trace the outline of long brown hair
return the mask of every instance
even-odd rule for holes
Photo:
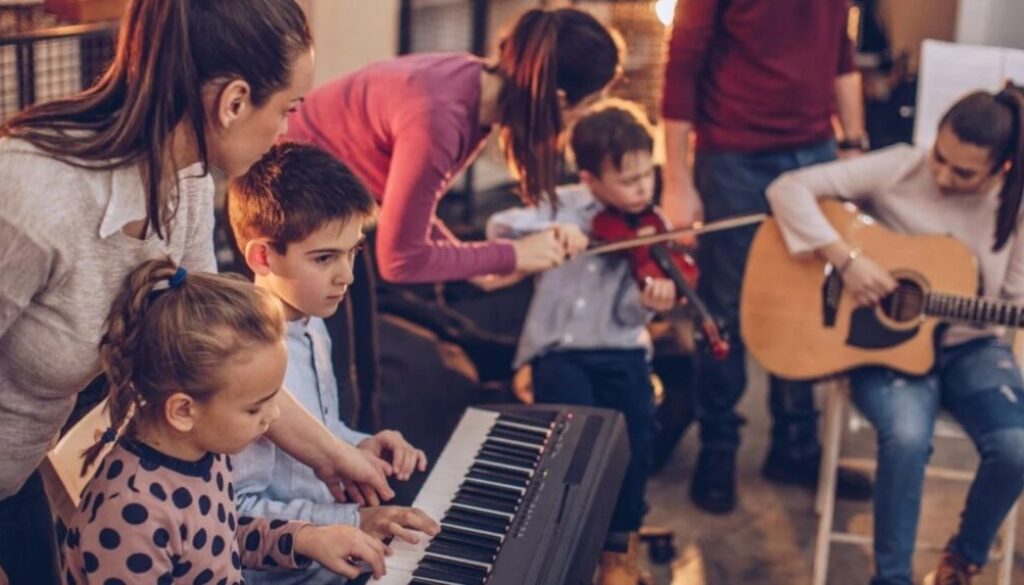
[[[558,91],[562,90],[569,105],[574,105],[608,85],[620,71],[621,43],[612,32],[588,13],[575,9],[563,8],[554,10],[532,9],[523,14],[499,44],[499,57],[492,69],[502,77],[503,83],[498,98],[500,138],[509,166],[519,180],[522,199],[532,204],[546,198],[553,201],[560,157],[564,143],[564,124],[559,105]]]
[[[182,391],[199,400],[212,396],[223,383],[221,368],[241,351],[264,344],[276,343],[284,337],[284,318],[280,302],[269,293],[235,274],[184,273],[168,258],[144,262],[128,276],[123,289],[114,302],[107,320],[107,329],[100,343],[100,356],[103,369],[110,383],[109,405],[115,437],[131,416],[133,422],[157,417],[168,396]],[[115,438],[108,435],[85,451],[83,475],[102,450],[104,442]]]
[[[35,106],[8,120],[0,129],[0,135],[24,139],[50,155],[81,167],[108,169],[141,162],[146,176],[148,224],[162,238],[175,212],[177,192],[161,194],[161,184],[168,161],[176,173],[177,163],[168,160],[168,140],[179,123],[187,117],[205,173],[209,166],[205,136],[206,118],[200,93],[208,81],[242,79],[250,85],[252,103],[258,107],[276,91],[289,85],[292,61],[312,44],[309,28],[300,7],[292,0],[131,0],[122,21],[114,60],[94,86],[76,95]]]
[[[1009,163],[999,196],[993,251],[997,251],[1004,247],[1017,228],[1020,217],[1021,199],[1024,192],[1024,115],[1024,89],[1009,82],[1004,89],[996,94],[980,91],[969,94],[954,104],[941,120],[940,127],[948,125],[960,140],[988,149],[993,163],[992,172],[996,172]]]

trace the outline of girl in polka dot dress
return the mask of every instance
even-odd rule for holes
[[[287,359],[283,318],[278,300],[241,279],[205,273],[187,273],[169,260],[151,260],[134,270],[112,308],[100,349],[102,365],[111,383],[109,402],[114,425],[85,453],[86,467],[98,455],[105,441],[117,443],[97,469],[70,524],[64,545],[65,585],[149,583],[242,584],[242,567],[280,570],[306,567],[313,560],[334,571],[353,578],[358,572],[352,562],[361,558],[381,576],[386,545],[351,526],[316,527],[300,522],[239,517],[235,506],[231,456],[261,436],[280,413],[275,401],[282,384]]]

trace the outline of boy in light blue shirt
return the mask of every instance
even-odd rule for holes
[[[667,311],[676,305],[677,293],[674,283],[666,278],[650,278],[641,289],[633,277],[628,259],[617,254],[575,258],[538,276],[533,297],[519,341],[515,366],[530,364],[536,402],[576,404],[607,407],[624,413],[630,438],[631,458],[609,529],[598,582],[602,585],[615,585],[638,582],[635,548],[644,508],[644,491],[649,470],[654,430],[654,404],[648,357],[652,347],[646,326],[654,311]],[[557,189],[559,207],[543,202],[533,207],[508,210],[491,216],[486,229],[490,238],[515,238],[544,229],[555,229],[571,253],[586,248],[593,218],[609,207],[627,218],[651,210],[654,190],[653,137],[645,116],[634,103],[609,99],[576,123],[570,140],[582,183]]]
[[[335,435],[367,452],[385,471],[399,479],[408,479],[413,472],[426,470],[426,457],[392,430],[370,436],[348,428],[341,420],[338,388],[331,361],[331,341],[323,319],[335,313],[353,279],[353,262],[364,241],[363,228],[373,217],[377,206],[365,188],[344,165],[317,147],[288,143],[275,146],[243,177],[232,181],[228,195],[229,220],[238,245],[259,286],[275,294],[282,302],[287,320],[286,342],[289,356],[284,386]],[[239,510],[250,515],[308,521],[315,524],[348,525],[382,538],[395,537],[413,541],[438,532],[437,524],[418,509],[390,506],[362,507],[337,502],[312,470],[263,438],[235,457],[236,499]],[[246,572],[248,583],[338,583],[338,576],[316,566],[305,572]]]

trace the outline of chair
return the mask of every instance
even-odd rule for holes
[[[40,468],[45,488],[53,509],[61,520],[67,525],[80,502],[82,493],[95,468],[113,447],[113,443],[105,446],[86,474],[81,474],[82,458],[83,451],[92,445],[111,424],[107,403],[105,398],[72,427],[64,435],[47,455]]]
[[[839,467],[871,471],[876,467],[874,459],[840,457],[843,428],[847,425],[853,431],[870,427],[869,423],[851,408],[848,380],[843,376],[820,382],[826,395],[823,419],[822,441],[823,445],[821,469],[816,499],[816,513],[820,516],[816,540],[812,585],[824,585],[826,581],[831,543],[870,545],[872,536],[833,531],[836,478]],[[1015,502],[1005,521],[991,557],[997,567],[997,584],[1011,585],[1018,506]],[[969,440],[968,436],[951,416],[943,412],[939,416],[935,426],[934,437],[944,439]],[[971,482],[975,471],[965,471],[929,465],[926,469],[926,478],[935,477],[949,480]],[[915,550],[941,550],[944,545],[935,543],[916,543]]]

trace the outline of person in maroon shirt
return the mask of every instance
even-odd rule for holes
[[[845,0],[679,0],[669,46],[662,111],[665,122],[666,165],[663,209],[674,225],[687,225],[702,217],[709,222],[731,216],[768,211],[764,188],[782,172],[835,158],[834,111],[843,130],[840,148],[855,151],[867,149],[859,76],[853,66]],[[735,461],[742,418],[734,411],[746,385],[745,351],[739,336],[738,311],[740,286],[754,226],[703,236],[697,253],[701,272],[700,294],[731,336],[732,350],[725,360],[714,361],[702,355],[697,358],[697,393],[702,447],[689,494],[697,506],[714,513],[727,513],[736,506]],[[762,473],[769,479],[815,487],[820,454],[811,384],[771,379],[770,400],[773,423],[772,442]],[[840,474],[839,495],[862,499],[870,497],[871,485],[865,476],[845,471]],[[690,168],[690,135],[695,135],[696,152]]]

